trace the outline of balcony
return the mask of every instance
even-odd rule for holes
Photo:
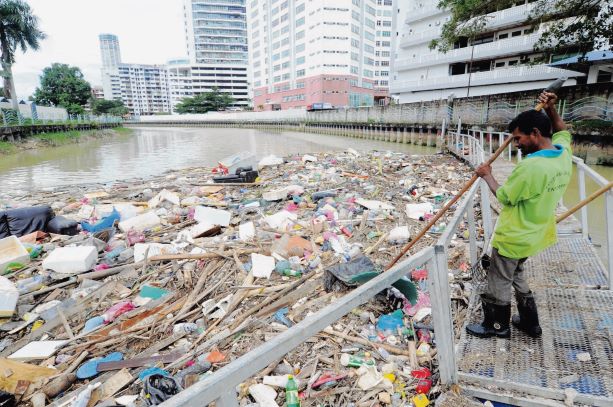
[[[431,4],[424,7],[418,8],[411,10],[407,11],[405,19],[405,23],[408,24],[425,19],[426,18],[442,14],[448,13],[448,11],[444,9],[440,9],[435,5]]]
[[[440,36],[440,27],[436,27],[424,31],[412,33],[403,37],[400,42],[400,48],[407,48],[416,45],[429,42],[434,39]]]
[[[465,62],[470,60],[472,55],[474,60],[499,58],[532,51],[535,44],[541,36],[540,31],[529,35],[496,41],[489,43],[474,46],[474,54],[471,46],[452,50],[446,53],[436,52],[420,55],[414,58],[398,59],[394,64],[395,71],[404,71],[429,66],[437,65],[446,63]]]
[[[573,77],[585,76],[582,73],[555,68],[542,65],[537,66],[523,66],[507,68],[469,74],[457,75],[424,79],[409,81],[392,81],[390,84],[390,93],[395,94],[399,93],[423,91],[443,89],[467,87],[470,75],[470,86],[476,86],[495,85],[500,84],[522,82],[529,82],[545,80],[556,79],[562,76]]]

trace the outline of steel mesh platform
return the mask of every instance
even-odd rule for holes
[[[564,287],[587,288],[600,288],[608,286],[606,269],[588,239],[577,237],[563,237],[558,239],[557,244],[528,259],[524,265],[524,269],[531,286],[537,289],[541,287]]]
[[[532,339],[518,330],[513,330],[511,339],[483,339],[467,335],[463,329],[457,349],[459,374],[461,382],[500,392],[509,391],[549,399],[563,400],[566,387],[578,391],[576,402],[599,406],[613,406],[613,291],[566,288],[538,287],[534,286],[543,336],[538,339]],[[471,299],[469,323],[477,323],[483,321],[477,289]],[[582,352],[590,355],[590,361],[580,361]],[[516,313],[515,303],[512,311]],[[563,242],[570,245],[574,242]]]

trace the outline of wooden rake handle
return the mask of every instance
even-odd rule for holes
[[[565,219],[577,211],[591,202],[595,199],[609,190],[613,187],[613,180],[606,185],[602,187],[575,205],[565,213],[557,217],[556,223],[558,223]]]
[[[401,251],[388,265],[385,270],[387,270],[394,266],[430,229],[447,211],[450,207],[454,205],[465,192],[469,190],[479,177],[475,174],[453,198],[434,216],[415,238],[410,241]],[[486,164],[491,165],[508,146],[512,141],[514,137],[509,137],[504,142],[496,151],[485,163]]]

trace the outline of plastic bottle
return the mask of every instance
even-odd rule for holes
[[[348,367],[360,367],[364,365],[374,365],[374,360],[370,356],[370,355],[367,351],[363,356],[359,356],[346,354],[341,354],[340,361],[343,366]]]
[[[288,269],[286,269],[281,272],[281,273],[283,276],[287,276],[298,277],[302,276],[302,273],[300,271],[296,270]]]
[[[298,393],[298,388],[293,376],[294,375],[288,375],[288,378],[286,386],[286,407],[300,407],[301,404]]]
[[[43,286],[44,282],[44,276],[37,275],[17,282],[16,286],[20,294],[22,295],[39,290]]]

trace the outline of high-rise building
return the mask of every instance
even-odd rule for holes
[[[310,105],[329,104],[336,107],[353,106],[372,106],[376,95],[381,94],[375,87],[376,82],[375,73],[382,65],[376,66],[376,52],[377,30],[382,38],[384,29],[377,28],[379,0],[338,0],[331,2],[304,0],[249,0],[248,11],[250,66],[252,71],[253,101],[255,110],[274,110],[306,107]],[[390,19],[381,15],[381,23]],[[381,1],[381,8],[390,6]]]
[[[104,99],[104,91],[102,87],[103,86],[92,86],[91,91],[92,98],[96,100],[100,99]]]
[[[184,97],[189,97],[209,91],[216,87],[222,92],[230,94],[235,100],[234,107],[246,107],[249,103],[248,86],[248,50],[245,0],[184,0],[184,15],[185,33],[188,52],[188,61],[174,61],[168,65],[172,91],[173,107]]]
[[[165,66],[159,65],[126,64],[121,61],[118,37],[111,34],[101,34],[99,37],[102,62],[102,77],[104,98],[110,100],[121,100],[133,115],[148,115],[171,111],[170,97],[168,81],[168,73]]]
[[[103,68],[117,68],[120,63],[121,65],[121,55],[120,50],[119,41],[117,36],[112,34],[100,34],[99,37],[100,47],[102,60],[102,64]]]
[[[404,103],[495,94],[545,88],[552,80],[561,76],[578,77],[584,74],[558,69],[534,62],[540,55],[533,50],[541,34],[540,29],[535,30],[526,20],[536,3],[529,0],[516,1],[513,6],[487,14],[486,24],[482,32],[472,40],[461,39],[447,54],[429,48],[430,41],[440,36],[442,27],[451,17],[447,10],[437,8],[439,0],[395,0],[394,27],[395,27],[390,92],[399,98],[399,102]]]
[[[121,100],[120,81],[118,74],[118,67],[121,63],[121,56],[118,36],[111,34],[100,34],[99,38],[102,66],[101,73],[104,98],[110,100]]]
[[[393,0],[377,0],[376,10],[375,61],[375,79],[374,83],[375,89],[375,104],[384,105],[389,102],[389,86],[391,46],[393,30]]]

